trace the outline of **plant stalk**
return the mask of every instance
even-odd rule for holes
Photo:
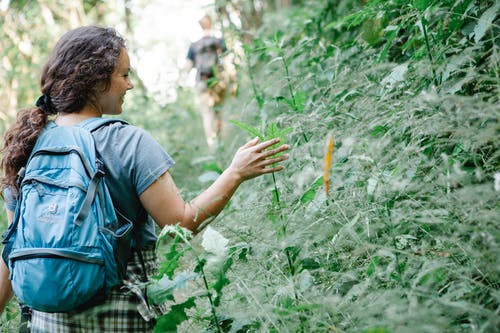
[[[263,99],[259,94],[255,81],[254,77],[251,70],[250,61],[246,51],[245,56],[245,58],[247,66],[247,71],[250,81],[253,93],[256,100],[258,106],[261,107],[262,107],[263,102],[262,104]]]
[[[295,98],[295,94],[294,94],[290,78],[289,73],[288,65],[287,64],[284,53],[285,52],[281,51],[281,58],[284,66],[287,83],[290,95],[292,99],[294,110],[295,111],[297,111],[297,106]]]
[[[283,235],[285,238],[286,234],[286,226],[285,221],[282,210],[281,209],[281,205],[279,193],[276,181],[275,173],[273,172],[272,174],[274,186],[275,199],[280,210],[280,217],[282,224],[282,229]],[[288,265],[290,270],[291,276],[295,276],[295,271],[293,263],[289,249],[285,249],[285,253],[287,258]]]
[[[204,283],[205,287],[207,291],[207,296],[210,304],[211,310],[218,333],[222,333],[222,330],[219,324],[216,311],[215,308],[209,288],[205,273],[203,267],[199,259],[198,261],[198,265],[199,263],[200,270]]]

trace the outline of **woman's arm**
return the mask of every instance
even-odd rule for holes
[[[3,312],[7,304],[13,295],[12,288],[9,278],[9,271],[4,261],[0,257],[0,313]],[[11,211],[7,210],[7,215],[9,226],[12,221],[14,213]]]
[[[231,164],[210,187],[187,204],[181,196],[172,178],[168,172],[164,174],[141,194],[140,199],[142,204],[160,227],[178,223],[182,226],[196,232],[201,223],[208,218],[217,216],[221,212],[241,183],[246,180],[265,174],[282,170],[284,166],[274,166],[274,164],[287,159],[289,155],[275,155],[289,149],[287,145],[282,145],[276,148],[266,150],[270,147],[277,144],[280,140],[274,139],[259,144],[257,137],[238,149]]]

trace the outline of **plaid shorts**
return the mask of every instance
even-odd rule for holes
[[[32,333],[103,333],[152,332],[156,321],[154,318],[161,315],[163,308],[159,306],[152,307],[148,304],[144,286],[142,281],[143,271],[138,254],[134,253],[133,258],[128,262],[127,271],[127,279],[122,286],[114,287],[106,298],[103,303],[78,313],[47,313],[33,310],[29,326]],[[148,249],[142,251],[147,277],[157,273],[158,263],[154,249]]]

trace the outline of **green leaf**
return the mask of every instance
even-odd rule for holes
[[[314,257],[312,258],[304,258],[300,260],[300,263],[302,267],[302,269],[307,270],[311,270],[321,268],[321,264],[318,258]]]
[[[289,127],[282,129],[280,129],[278,125],[276,123],[272,123],[267,126],[266,133],[265,138],[264,136],[264,141],[276,138],[278,138],[281,140],[281,144],[285,143],[286,139],[285,135],[289,133],[294,129],[290,127]]]
[[[227,278],[226,273],[233,263],[233,258],[229,257],[225,262],[221,269],[215,274],[216,278],[216,280],[212,286],[212,287],[216,292],[216,294],[213,301],[214,301],[214,305],[217,306],[220,304],[220,299],[222,295],[222,291],[223,287],[229,284],[230,280]]]
[[[363,23],[366,18],[370,17],[371,11],[372,10],[364,10],[344,17],[341,22],[341,26],[346,27],[349,29],[358,26],[362,23]]]
[[[397,30],[392,30],[387,32],[385,37],[386,39],[387,40],[381,53],[380,53],[378,61],[382,61],[386,59],[388,52],[389,49],[391,45],[399,30],[399,26]]]
[[[367,272],[367,276],[371,276],[375,271],[380,261],[380,257],[379,256],[375,256],[371,262],[368,268]]]
[[[288,127],[289,128],[280,129],[276,123],[272,123],[267,126],[265,133],[265,135],[261,134],[259,130],[245,123],[234,120],[230,120],[231,123],[246,131],[252,135],[258,137],[262,141],[266,141],[275,138],[280,138],[282,145],[286,140],[285,135],[291,132],[294,128]]]
[[[159,272],[160,275],[167,275],[169,278],[173,278],[174,272],[178,268],[179,264],[179,260],[183,257],[186,252],[192,249],[190,245],[185,246],[186,244],[187,239],[184,234],[182,236],[183,229],[177,226],[170,226],[163,230],[159,239],[159,241],[164,239],[167,234],[165,231],[167,229],[178,231],[177,232],[172,240],[169,236],[168,240],[172,242],[166,253],[164,254],[165,260],[161,262]],[[181,250],[177,248],[182,245],[184,246]]]
[[[165,258],[166,260],[162,262],[159,271],[159,273],[163,275],[164,274],[171,278],[172,278],[176,269],[178,268],[179,264],[179,260],[184,254],[187,250],[188,249],[184,249],[180,251],[177,251],[176,245],[173,245],[168,253],[165,254]]]
[[[200,273],[204,274],[203,271],[204,268],[207,262],[208,261],[204,258],[202,258],[198,260],[196,265],[194,269],[195,274],[196,273]]]
[[[305,203],[309,202],[314,199],[317,190],[323,183],[323,176],[319,176],[321,177],[318,177],[304,194],[301,196],[300,201],[305,204]]]
[[[213,171],[218,173],[220,174],[224,171],[216,164],[218,163],[205,163],[207,164],[202,164],[201,168],[205,171]]]
[[[252,50],[252,49],[249,45],[245,44],[242,44],[243,51],[246,53],[250,53]]]
[[[450,16],[450,20],[448,25],[447,28],[451,34],[452,33],[458,31],[460,27],[462,27],[464,23],[464,19],[463,18],[464,16],[470,8],[469,9],[469,5],[473,0],[465,0],[460,2],[457,2],[454,6],[453,11]]]
[[[477,43],[483,38],[487,30],[491,28],[493,21],[497,15],[500,8],[500,2],[497,2],[482,14],[477,23],[474,29],[474,41]]]
[[[175,238],[177,241],[182,240],[184,243],[189,245],[189,241],[193,236],[192,232],[188,229],[184,228],[177,224],[178,225],[167,225],[163,227],[158,237],[158,242],[162,240],[167,238],[167,235],[170,239],[170,236],[175,235]]]
[[[361,30],[360,37],[371,46],[375,46],[379,43],[382,32],[380,26],[380,21],[378,20],[368,20],[363,23]]]
[[[258,106],[260,107],[258,108],[262,108],[264,104],[264,98],[262,96],[258,95],[255,96]]]
[[[424,11],[431,3],[433,1],[429,0],[413,0],[413,6],[420,11]]]
[[[371,136],[376,137],[380,137],[384,135],[388,130],[388,127],[384,125],[376,125],[370,132]]]
[[[188,319],[185,310],[195,307],[195,297],[191,297],[182,303],[178,304],[172,306],[170,312],[158,318],[154,330],[155,333],[177,332],[177,326]]]
[[[283,102],[289,106],[290,108],[294,109],[294,105],[292,100],[283,96],[278,96],[274,99],[278,102]]]
[[[259,137],[260,140],[264,140],[264,136],[261,134],[259,130],[245,123],[234,120],[230,120],[230,124],[231,123],[242,129],[246,131],[252,135],[256,137]]]
[[[326,31],[333,29],[340,24],[339,23],[338,21],[333,21],[329,23],[324,27],[325,32]]]
[[[370,328],[363,331],[361,332],[364,333],[389,333],[391,332],[387,329],[382,327],[373,327],[375,328]]]
[[[305,108],[305,104],[307,97],[305,92],[300,91],[296,91],[295,94],[294,99],[295,97],[295,111],[299,112],[303,112]]]

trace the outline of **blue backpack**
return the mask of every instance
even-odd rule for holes
[[[25,167],[20,173],[18,183],[20,189],[13,222],[4,235],[4,249],[2,256],[8,265],[13,291],[20,303],[33,309],[45,312],[66,312],[85,308],[101,301],[112,286],[119,285],[126,272],[126,262],[131,252],[133,223],[116,211],[104,179],[104,166],[98,157],[91,132],[109,123],[120,121],[113,119],[91,118],[76,126],[66,127],[50,122],[41,133]]]

